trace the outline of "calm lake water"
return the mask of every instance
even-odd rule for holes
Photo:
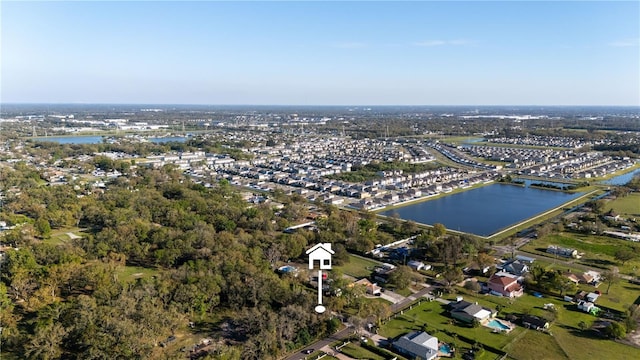
[[[177,142],[184,142],[188,139],[185,137],[162,137],[158,138],[150,138],[149,141],[155,143]]]
[[[390,216],[393,212],[397,212],[400,218],[426,224],[443,223],[446,228],[470,233],[482,236],[488,236],[517,223],[570,201],[582,195],[582,193],[569,193],[503,184],[494,184],[419,203],[409,205],[381,213]]]
[[[49,137],[43,137],[35,138],[36,141],[41,141],[56,142],[62,144],[95,144],[102,143],[104,136],[61,136],[59,137],[53,136]],[[155,143],[178,142],[184,142],[188,139],[185,137],[161,137],[157,138],[150,138],[149,141]]]
[[[102,143],[103,137],[101,136],[62,136],[58,137],[54,136],[48,137],[39,137],[34,140],[39,141],[56,142],[62,144],[93,144]]]
[[[623,185],[629,182],[635,175],[640,174],[640,169],[637,169],[633,171],[619,176],[614,177],[605,181],[602,181],[603,184],[612,185]]]

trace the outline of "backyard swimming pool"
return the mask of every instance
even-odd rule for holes
[[[443,343],[439,345],[439,352],[444,355],[446,356],[450,356],[452,354],[451,350],[450,345],[446,344],[447,343]]]
[[[487,326],[495,329],[503,331],[508,331],[512,328],[504,324],[501,321],[494,319],[487,323]]]

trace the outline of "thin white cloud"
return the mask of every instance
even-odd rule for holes
[[[640,38],[635,38],[637,39],[627,39],[610,42],[608,45],[612,47],[636,47],[640,46]]]
[[[439,46],[447,44],[447,42],[442,40],[428,40],[430,41],[426,41],[418,42],[414,43],[415,46],[424,47],[428,47]]]
[[[470,41],[463,39],[458,39],[456,40],[452,40],[448,42],[451,45],[456,45],[460,46],[465,45],[470,45],[471,43]]]
[[[417,42],[413,43],[414,46],[423,47],[445,46],[446,45],[455,46],[459,46],[470,45],[471,43],[470,41],[463,39],[456,39],[452,40],[432,40]]]
[[[336,43],[332,44],[332,47],[343,49],[353,49],[364,48],[368,46],[366,43],[360,42],[339,42],[341,43]]]

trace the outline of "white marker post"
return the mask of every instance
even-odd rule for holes
[[[322,304],[322,288],[323,290],[322,283],[322,270],[318,270],[318,304],[315,308],[316,313],[322,313],[326,310],[324,306]]]
[[[316,313],[323,313],[327,310],[322,304],[322,293],[323,289],[322,284],[322,270],[330,270],[332,265],[331,264],[331,256],[335,253],[331,248],[331,243],[320,243],[322,244],[317,244],[310,249],[306,251],[306,254],[309,255],[309,269],[312,270],[314,269],[315,261],[319,261],[318,280],[318,304],[315,308]]]

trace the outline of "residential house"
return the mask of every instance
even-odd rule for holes
[[[578,256],[577,250],[569,248],[564,248],[554,245],[549,245],[547,249],[547,253],[558,255],[564,257],[573,258],[577,258]]]
[[[412,332],[401,337],[393,343],[393,347],[401,354],[412,359],[431,360],[436,358],[438,354],[438,349],[439,343],[437,338],[425,332]]]
[[[517,278],[514,278],[506,276],[502,276],[495,274],[488,280],[488,286],[492,294],[499,295],[511,298],[518,297],[523,295],[523,290],[520,284],[518,283]]]
[[[595,285],[599,282],[600,278],[600,273],[599,273],[595,271],[588,271],[579,276],[581,284],[582,283],[591,284],[591,285]]]
[[[578,302],[582,300],[585,300],[587,293],[586,291],[580,291],[578,292],[577,292],[573,299],[574,302]]]
[[[594,303],[586,301],[580,300],[577,305],[578,309],[588,313],[592,313],[594,310],[596,308]]]
[[[366,290],[366,293],[370,295],[377,295],[381,293],[381,287],[376,284],[371,282],[366,278],[363,278],[349,285],[349,287],[358,286],[364,286]]]
[[[448,306],[449,312],[451,317],[458,320],[462,321],[466,323],[471,323],[475,320],[482,321],[495,316],[495,313],[490,309],[482,307],[477,304],[472,303],[459,299],[458,301],[449,303]]]
[[[593,302],[594,304],[597,300],[599,296],[599,294],[597,293],[591,292],[587,294],[586,297],[585,297],[588,302]]]
[[[536,316],[528,315],[524,315],[521,320],[523,326],[530,329],[541,330],[547,329],[549,326],[549,322],[546,321],[546,320]]]
[[[376,267],[373,272],[373,280],[383,283],[386,283],[390,274],[394,271],[396,270],[396,266],[391,264],[385,263],[381,265]]]
[[[595,303],[599,297],[601,295],[600,294],[593,292],[580,291],[575,295],[573,300],[577,302],[583,301]]]
[[[529,267],[527,263],[523,261],[519,260],[515,260],[507,263],[502,266],[503,271],[507,272],[514,275],[521,276],[528,272],[529,271]]]
[[[412,260],[407,262],[407,265],[413,269],[417,271],[423,270],[427,270],[431,269],[431,265],[426,265],[422,262],[414,260]]]
[[[532,265],[535,260],[535,258],[525,256],[521,255],[516,255],[516,259],[520,261],[530,265],[531,263]]]
[[[580,277],[574,273],[570,272],[566,272],[562,275],[570,281],[576,284],[580,283]]]
[[[618,214],[617,214],[612,210],[610,210],[606,215],[605,213],[604,219],[608,221],[615,222],[623,220],[622,217]]]

